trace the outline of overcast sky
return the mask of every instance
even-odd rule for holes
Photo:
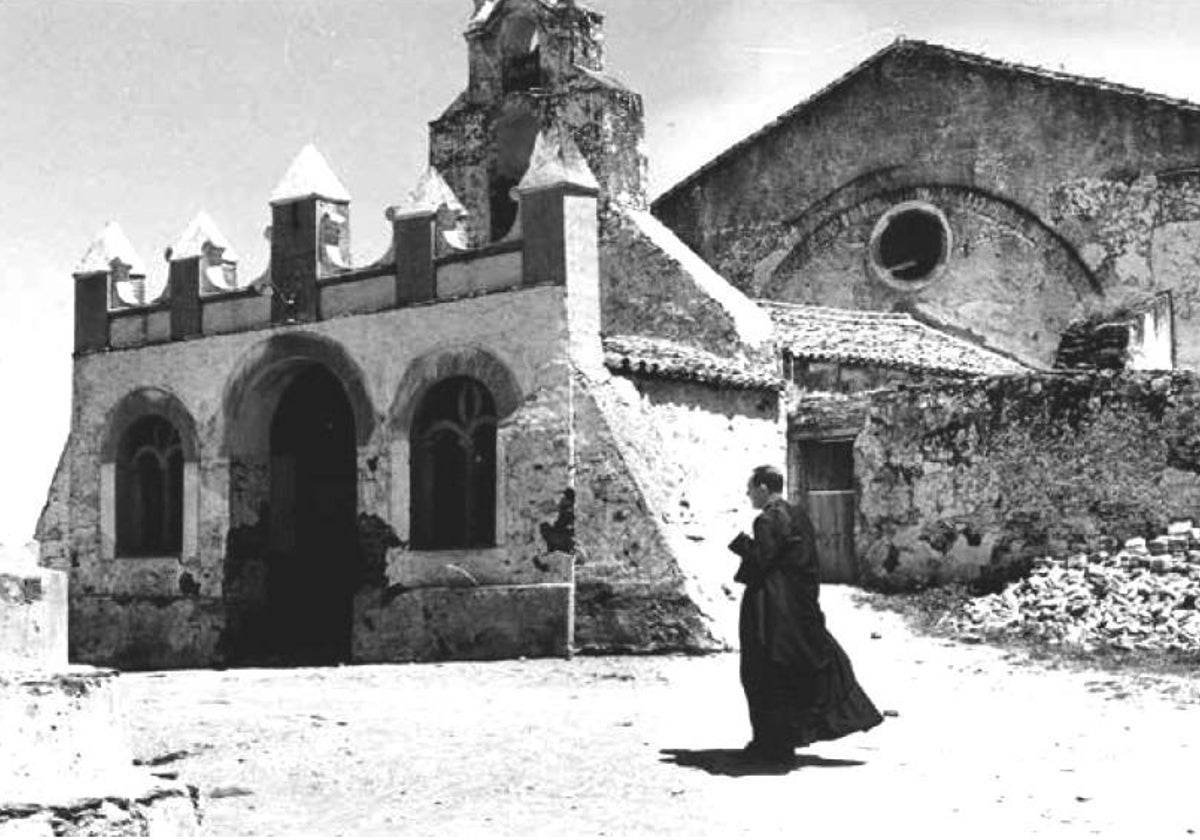
[[[298,150],[314,141],[353,195],[352,226],[356,260],[374,259],[384,250],[389,231],[382,212],[413,185],[426,160],[426,126],[466,83],[465,46],[461,33],[471,0],[4,0],[0,8],[0,544],[29,540],[69,425],[72,268],[107,220],[119,221],[153,274],[167,271],[161,254],[199,210],[207,210],[242,257],[243,276],[254,276],[266,262],[267,197]],[[1200,4],[1183,0],[833,0],[594,0],[608,18],[609,69],[644,95],[653,192],[661,190],[902,34],[1002,58],[1117,81],[1200,102]]]

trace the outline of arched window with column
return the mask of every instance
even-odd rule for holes
[[[148,415],[130,425],[121,438],[116,466],[116,534],[117,554],[127,556],[179,554],[182,547],[183,521],[183,448],[179,431],[162,415]]]
[[[173,395],[159,388],[141,388],[126,395],[109,412],[100,453],[100,530],[102,558],[137,557],[195,556],[198,549],[199,477],[199,445],[195,424],[187,408]]]
[[[496,545],[496,403],[487,386],[472,377],[455,376],[434,384],[425,394],[414,415],[410,438],[412,447],[411,494],[411,523],[413,548],[429,550],[488,547]]]

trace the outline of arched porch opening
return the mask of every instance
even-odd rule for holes
[[[338,345],[321,337],[289,335],[274,338],[255,351],[235,375],[226,391],[224,445],[228,459],[230,520],[225,567],[225,596],[231,618],[226,640],[226,658],[235,664],[319,665],[350,660],[353,600],[362,572],[356,525],[358,498],[358,449],[374,421],[358,369]]]

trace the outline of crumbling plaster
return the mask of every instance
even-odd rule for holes
[[[855,479],[859,497],[857,548],[866,582],[883,587],[909,587],[952,580],[997,581],[1025,570],[1034,556],[1057,551],[1098,549],[1105,537],[1119,540],[1161,532],[1172,518],[1191,516],[1200,502],[1200,382],[1191,374],[1039,374],[895,390],[869,395],[860,404],[862,425],[855,444]]]
[[[1172,108],[1152,99],[986,63],[957,60],[941,50],[916,43],[900,43],[877,56],[795,112],[655,201],[654,212],[710,262],[718,259],[741,229],[788,223],[825,198],[883,170],[907,184],[944,183],[974,186],[1015,202],[1040,218],[1049,218],[1054,187],[1084,177],[1104,177],[1116,172],[1159,172],[1194,166],[1200,134],[1200,109]]]
[[[640,96],[623,88],[606,86],[584,75],[562,91],[512,92],[496,102],[476,103],[463,95],[430,126],[430,162],[441,174],[468,211],[467,224],[470,240],[478,245],[487,242],[491,231],[490,189],[493,175],[510,155],[527,162],[536,131],[564,125],[602,188],[599,219],[606,230],[618,208],[645,209],[647,205],[645,190],[647,159],[644,145],[643,112]],[[529,123],[529,129],[508,135],[498,131],[498,124],[516,124],[523,120]],[[508,176],[516,183],[525,171],[521,163]],[[508,149],[509,144],[523,147],[523,152]]]
[[[240,360],[254,357],[266,340],[260,331],[77,357],[75,369],[72,433],[39,531],[44,561],[71,573],[74,656],[84,661],[112,661],[120,644],[137,664],[203,664],[214,660],[224,623],[223,606],[228,602],[254,602],[265,570],[261,557],[268,465],[251,451],[231,459],[227,448],[227,389]],[[520,390],[520,400],[501,428],[502,447],[509,464],[505,508],[509,513],[504,542],[510,561],[532,563],[546,553],[538,525],[554,519],[561,490],[569,483],[565,439],[568,379],[564,355],[566,332],[563,289],[546,287],[439,304],[436,320],[417,307],[270,331],[272,336],[301,332],[338,345],[359,367],[366,400],[372,408],[374,433],[359,446],[360,512],[391,522],[408,517],[391,509],[397,495],[387,486],[395,474],[390,455],[395,442],[384,414],[410,365],[422,356],[484,346],[510,372]],[[171,393],[193,417],[199,435],[200,531],[196,556],[104,559],[99,515],[100,451],[112,410],[130,391],[155,386]],[[552,465],[558,480],[543,485],[545,469]],[[152,650],[138,649],[155,639]]]
[[[622,614],[598,609],[607,601],[625,596],[634,608],[645,611],[648,604],[639,590],[658,587],[659,612],[646,615],[629,614],[627,633],[633,650],[639,637],[661,647],[696,647],[691,628],[676,629],[677,639],[666,638],[671,603],[694,603],[711,645],[730,645],[736,642],[736,605],[732,581],[734,566],[726,546],[734,534],[748,527],[753,514],[744,495],[748,472],[761,463],[779,463],[786,446],[784,428],[776,392],[721,389],[690,383],[616,377],[589,385],[579,412],[580,469],[577,526],[582,553],[600,548],[600,557],[581,554],[577,571],[579,628],[576,642],[585,647],[590,639],[602,639],[613,631],[605,623]],[[620,569],[623,554],[633,566]]]
[[[1170,291],[1176,320],[1176,362],[1190,369],[1200,369],[1200,332],[1195,325],[1200,297],[1200,203],[1200,174],[1193,170],[1158,176],[1147,174],[1125,178],[1090,177],[1059,184],[1052,194],[1051,217],[1061,231],[1079,245],[1079,253],[1103,287],[1106,303],[1113,309],[1144,304],[1155,292]]]
[[[1054,342],[1065,323],[1169,288],[1179,299],[1179,365],[1200,365],[1200,336],[1190,326],[1199,257],[1195,173],[1200,138],[1200,108],[1095,84],[1012,67],[913,42],[898,42],[655,201],[654,213],[736,286],[783,299],[865,308],[913,307],[1034,362],[1052,362]],[[924,190],[951,220],[955,246],[946,274],[925,289],[906,296],[869,277],[866,267],[870,225],[894,202]]]
[[[1099,305],[1099,296],[1069,248],[1035,221],[998,200],[971,190],[954,187],[921,187],[872,196],[818,223],[779,263],[759,291],[767,298],[851,309],[878,310],[908,309],[963,329],[978,340],[1041,367],[1052,366],[1060,334],[1070,322]],[[881,282],[872,270],[869,244],[877,219],[896,203],[913,200],[925,201],[943,211],[948,222],[953,246],[939,275],[926,285],[914,284],[912,288]]]

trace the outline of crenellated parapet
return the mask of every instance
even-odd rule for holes
[[[392,243],[382,258],[359,266],[353,262],[350,247],[350,194],[314,146],[302,149],[270,197],[270,263],[260,278],[241,277],[234,249],[207,213],[197,214],[166,254],[167,281],[156,283],[117,222],[107,224],[75,269],[75,352],[82,354],[302,323],[520,289],[526,286],[568,283],[566,266],[581,258],[595,263],[597,182],[568,133],[552,130],[538,136],[534,161],[514,194],[519,204],[519,219],[506,239],[480,248],[468,248],[466,208],[436,169],[430,166],[404,200],[384,212],[392,227]]]

